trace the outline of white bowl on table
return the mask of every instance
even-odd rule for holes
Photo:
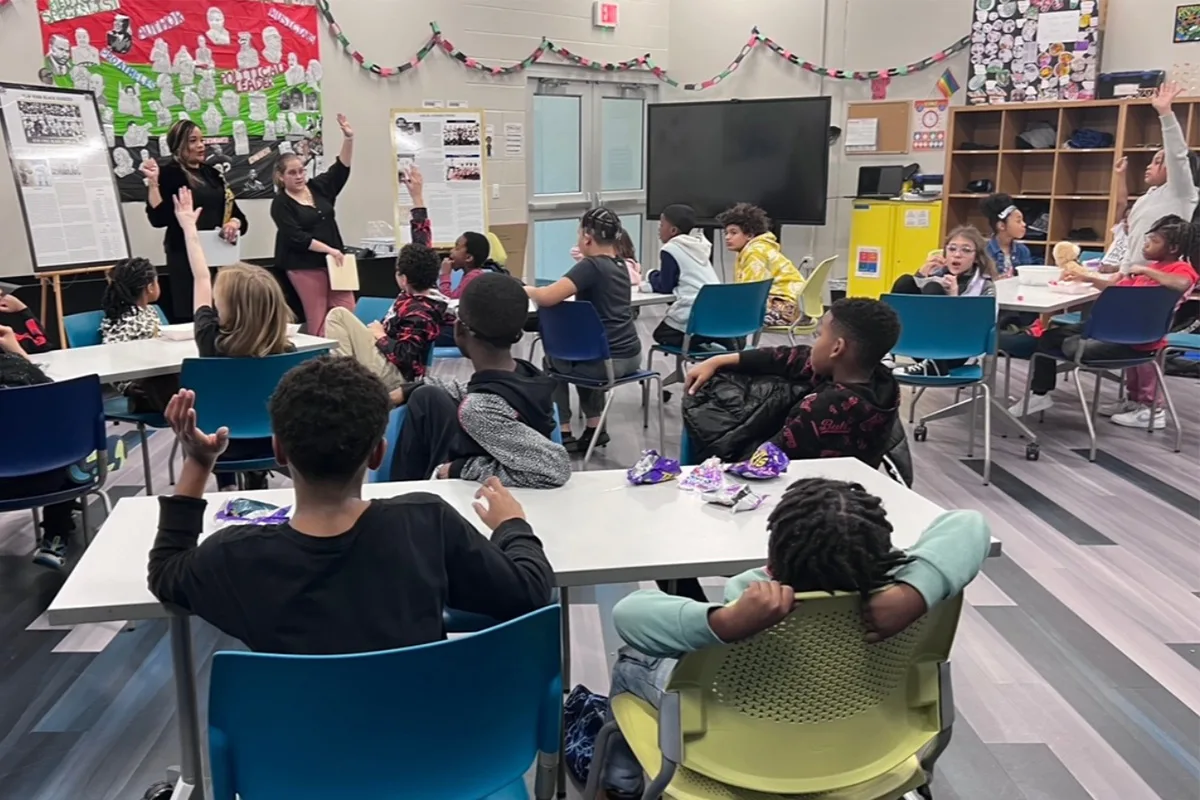
[[[1059,278],[1062,271],[1058,266],[1037,266],[1027,265],[1018,268],[1018,281],[1021,285],[1034,286],[1048,286],[1050,282]]]

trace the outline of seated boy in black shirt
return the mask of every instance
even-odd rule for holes
[[[270,401],[274,451],[279,463],[289,467],[296,488],[291,522],[271,525],[233,525],[215,532],[197,547],[206,511],[203,490],[215,461],[229,441],[225,428],[210,434],[197,429],[193,392],[184,389],[172,399],[165,413],[184,450],[185,462],[173,497],[161,497],[159,532],[149,560],[149,587],[159,599],[192,612],[256,650],[292,654],[335,654],[374,651],[427,643],[445,638],[441,612],[447,607],[507,621],[549,603],[554,574],[517,501],[494,478],[480,488],[474,510],[494,532],[490,541],[442,499],[427,493],[415,493],[369,502],[360,498],[365,471],[379,467],[385,455],[384,433],[391,405],[383,383],[352,358],[318,358],[292,369],[281,381]]]

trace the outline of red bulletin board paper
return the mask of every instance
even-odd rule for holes
[[[123,201],[145,198],[139,172],[128,173],[130,160],[136,168],[146,155],[165,160],[161,139],[172,124],[185,115],[204,130],[210,162],[225,172],[228,183],[239,197],[271,197],[270,171],[282,148],[314,160],[320,149],[320,77],[317,12],[316,7],[238,0],[38,0],[43,60],[40,76],[44,82],[61,87],[92,90],[100,105]]]

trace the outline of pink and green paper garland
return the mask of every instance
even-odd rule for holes
[[[435,49],[441,50],[470,69],[497,76],[508,75],[523,71],[539,61],[548,52],[578,67],[595,71],[622,72],[645,69],[667,85],[687,91],[702,91],[712,88],[732,75],[756,47],[762,44],[788,62],[821,77],[839,80],[869,81],[881,78],[907,75],[937,65],[968,46],[971,38],[966,36],[940,52],[914,63],[886,69],[862,71],[835,70],[803,60],[755,28],[737,56],[722,72],[700,83],[682,83],[672,78],[646,54],[620,62],[604,62],[587,59],[545,38],[525,59],[503,66],[487,64],[464,53],[443,36],[437,22],[430,22],[431,36],[412,58],[397,66],[383,66],[368,59],[352,45],[332,15],[328,0],[316,0],[317,9],[327,21],[331,33],[341,46],[360,67],[382,77],[391,77],[415,68]]]

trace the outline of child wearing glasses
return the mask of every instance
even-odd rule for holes
[[[941,254],[935,254],[919,269],[916,275],[903,275],[896,280],[892,288],[893,293],[956,296],[995,296],[996,264],[988,253],[986,240],[974,226],[961,226],[951,231]],[[895,373],[900,376],[931,376],[948,375],[949,371],[965,364],[963,360],[924,360],[913,364],[896,368]]]

